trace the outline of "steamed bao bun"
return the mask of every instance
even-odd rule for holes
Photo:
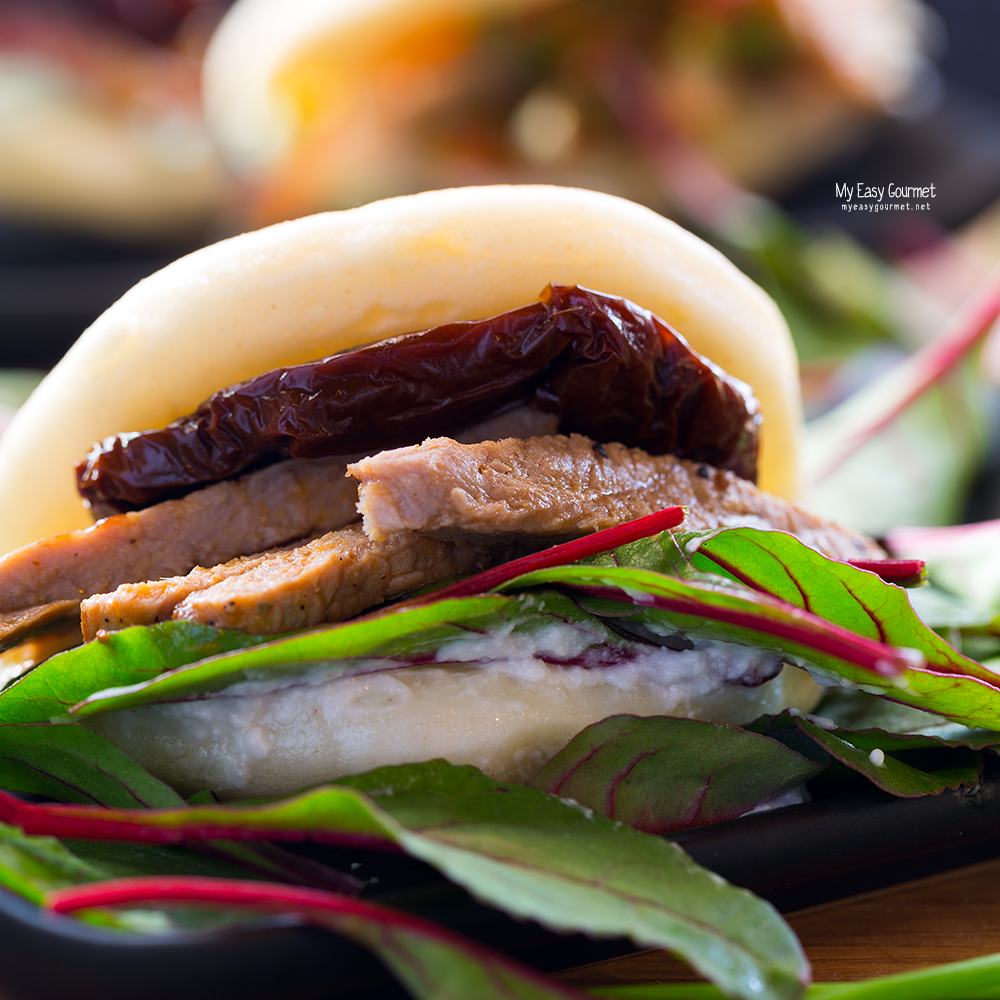
[[[797,439],[801,423],[797,364],[787,327],[773,301],[719,253],[672,222],[634,203],[592,191],[544,186],[497,186],[428,192],[295,220],[220,242],[178,260],[135,286],[90,326],[23,407],[0,442],[0,552],[92,522],[76,491],[74,465],[100,439],[121,432],[159,427],[191,411],[215,391],[278,366],[308,361],[368,342],[452,321],[478,319],[532,302],[548,282],[580,285],[627,298],[657,314],[687,339],[693,348],[751,386],[761,403],[760,487],[779,496],[794,497],[797,489]]]
[[[755,389],[763,415],[760,463],[762,488],[787,497],[795,494],[797,434],[800,420],[796,362],[785,323],[771,300],[722,256],[695,237],[645,208],[610,196],[570,188],[505,186],[424,193],[290,222],[221,242],[180,260],[137,285],[90,327],[22,409],[0,445],[0,544],[5,550],[90,521],[75,489],[73,466],[96,440],[117,432],[157,427],[191,411],[212,392],[277,366],[307,361],[359,344],[455,320],[477,319],[532,302],[548,282],[575,283],[630,299],[664,318],[704,354]],[[599,669],[548,667],[532,648],[512,648],[503,636],[485,636],[482,648],[442,651],[442,663],[332,680],[319,671],[304,682],[246,683],[212,698],[109,713],[88,721],[150,771],[186,793],[207,787],[226,797],[281,794],[386,764],[441,758],[474,765],[502,780],[523,780],[585,726],[612,714],[673,714],[740,723],[790,705],[811,709],[820,690],[802,671],[790,668],[755,688],[737,682],[773,654],[714,642],[681,652],[645,645],[634,662]],[[542,637],[545,649],[562,649],[581,640],[568,625]]]
[[[295,0],[238,0],[222,19],[205,56],[203,88],[206,117],[227,162],[248,184],[250,217],[268,222],[408,191],[489,180],[567,183],[609,190],[658,206],[677,197],[644,161],[637,139],[593,74],[595,62],[615,78],[613,53],[649,72],[645,83],[615,79],[636,100],[658,107],[665,123],[739,183],[759,192],[778,190],[856,141],[858,130],[903,101],[928,63],[920,48],[925,19],[918,0],[770,0],[592,3],[585,0]]]

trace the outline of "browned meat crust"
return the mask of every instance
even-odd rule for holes
[[[192,593],[210,588],[222,581],[251,569],[277,550],[239,558],[208,568],[197,566],[186,574],[147,581],[122,584],[112,592],[92,595],[80,604],[81,626],[85,642],[94,638],[99,630],[115,631],[134,625],[150,625],[171,619],[176,606]]]
[[[210,566],[320,532],[341,527],[355,519],[356,484],[345,476],[345,465],[329,459],[297,460],[275,464],[234,481],[220,482],[178,500],[169,500],[142,511],[108,517],[90,528],[55,535],[12,552],[0,559],[0,611],[9,611],[62,600],[78,601],[90,595],[110,591],[120,584],[185,573],[199,565]]]
[[[426,584],[483,568],[509,555],[509,548],[444,541],[403,531],[376,543],[365,535],[358,524],[329,533],[306,544],[208,570],[197,569],[188,577],[154,583],[121,586],[112,594],[100,595],[83,604],[84,637],[93,638],[99,628],[114,630],[134,624],[150,624],[150,608],[155,604],[158,620],[169,618],[269,634],[305,628],[322,622],[340,620]]]
[[[685,526],[692,529],[741,525],[788,531],[830,557],[842,559],[883,558],[884,552],[868,537],[814,516],[797,505],[768,494],[731,473],[667,456],[651,456],[642,450],[613,443],[600,445],[579,434],[461,444],[449,438],[428,439],[421,445],[385,451],[348,466],[360,484],[358,509],[363,513],[365,531],[376,540],[399,530],[413,530],[445,538],[527,537],[553,542],[597,531],[678,503],[689,507]]]

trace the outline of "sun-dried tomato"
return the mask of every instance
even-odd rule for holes
[[[82,497],[121,510],[145,506],[278,458],[362,454],[418,442],[428,436],[448,434],[524,403],[560,416],[560,429],[710,464],[755,479],[759,420],[757,402],[748,388],[693,352],[683,339],[651,313],[623,299],[575,286],[550,285],[536,303],[478,321],[455,323],[397,337],[314,362],[274,370],[214,394],[195,412],[159,430],[120,434],[101,443],[76,467]]]

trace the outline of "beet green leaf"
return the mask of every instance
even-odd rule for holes
[[[812,672],[825,684],[854,686],[976,726],[1000,730],[1000,677],[957,651],[923,623],[909,604],[905,591],[867,571],[822,556],[789,535],[744,527],[699,533],[664,535],[636,542],[590,560],[589,564],[558,567],[517,578],[503,588],[509,591],[530,586],[558,586],[582,593],[581,607],[609,619],[618,616],[650,632],[679,633],[694,638],[716,638],[773,649]]]
[[[883,790],[899,797],[915,797],[938,794],[948,789],[974,786],[978,781],[984,764],[979,749],[1000,745],[1000,733],[971,734],[957,741],[916,734],[892,734],[879,729],[855,730],[826,728],[803,716],[786,711],[775,717],[762,717],[746,728],[755,732],[765,734],[800,750],[802,734],[807,737],[846,767],[861,774]]]
[[[811,760],[775,739],[734,726],[681,718],[617,716],[596,723],[579,734],[535,775],[531,785],[560,796],[568,797],[600,814],[651,833],[663,834],[736,817],[800,785],[823,770],[825,763]]]
[[[35,831],[70,836],[103,836],[178,839],[307,834],[318,839],[356,842],[359,835],[396,842],[408,853],[432,865],[475,896],[518,917],[535,920],[551,928],[603,936],[627,936],[641,946],[669,948],[734,997],[798,997],[807,978],[807,963],[792,932],[770,905],[697,866],[677,846],[531,788],[494,782],[474,769],[438,762],[381,769],[277,803],[248,806],[201,806],[159,811],[103,810],[79,806],[25,807],[17,820]]]
[[[163,905],[184,904],[241,909],[264,914],[285,914],[351,939],[375,952],[419,1000],[463,1000],[474,997],[478,1000],[585,1000],[583,995],[479,944],[418,917],[380,905],[311,890],[286,887],[261,887],[252,883],[176,877],[172,878],[136,878],[50,893],[47,902],[55,911],[64,913],[97,906],[146,904]]]
[[[209,628],[168,623],[151,628],[133,628],[51,657],[0,693],[0,784],[3,788],[45,795],[63,801],[91,802],[127,807],[179,805],[182,800],[165,784],[154,778],[100,734],[73,724],[51,724],[68,722],[68,708],[96,688],[131,683],[178,664],[195,653],[203,656],[261,641],[256,637]]]
[[[132,685],[105,690],[100,670],[93,671],[90,691],[82,694],[72,712],[75,718],[157,702],[214,693],[240,682],[321,674],[325,679],[424,663],[447,662],[437,657],[449,642],[502,630],[505,636],[537,632],[554,623],[569,623],[579,632],[583,645],[608,648],[625,646],[626,642],[604,623],[580,610],[573,602],[557,594],[534,594],[509,597],[497,595],[451,599],[363,618],[200,659]]]
[[[219,637],[173,630],[170,654],[145,659],[140,648],[151,639],[127,634],[98,651],[95,643],[71,653],[76,680],[66,689],[60,678],[51,691],[61,713],[77,698],[76,717],[161,701],[207,695],[246,680],[325,670],[332,676],[373,669],[372,658],[382,658],[382,669],[436,660],[443,644],[472,630],[486,631],[514,622],[517,629],[532,629],[549,613],[592,632],[595,644],[613,646],[621,641],[597,622],[600,617],[627,619],[651,633],[684,633],[698,639],[718,639],[769,649],[811,670],[824,683],[855,686],[977,726],[1000,729],[1000,681],[994,673],[963,656],[919,620],[902,589],[866,571],[825,557],[783,533],[739,528],[673,535],[666,532],[591,558],[588,563],[554,567],[524,575],[503,585],[509,596],[489,595],[431,602],[263,643],[258,636],[242,639],[248,646],[205,656],[206,643]],[[517,593],[538,586],[572,588],[578,608],[550,593]],[[28,700],[18,684],[0,698],[0,721],[9,696]]]
[[[51,837],[26,835],[8,825],[0,824],[0,885],[40,906],[49,893],[69,887],[100,882],[115,878],[157,874],[226,878],[247,877],[246,871],[219,859],[170,845],[79,841],[66,843]],[[161,933],[176,928],[199,928],[229,924],[246,918],[240,914],[142,911],[122,912],[107,911],[85,915],[88,922],[144,933]]]
[[[835,689],[827,692],[813,714],[838,727],[852,730],[879,729],[890,733],[931,735],[961,741],[967,737],[974,738],[988,734],[988,730],[970,728],[925,711],[875,696],[859,690]]]

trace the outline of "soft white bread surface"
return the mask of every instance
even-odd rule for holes
[[[763,412],[759,485],[786,498],[795,494],[800,406],[796,359],[786,325],[773,302],[718,252],[670,221],[634,203],[591,191],[543,186],[500,186],[428,192],[287,222],[211,245],[175,262],[136,285],[89,327],[18,413],[0,443],[0,552],[91,521],[75,489],[74,464],[99,440],[116,433],[160,427],[195,408],[214,391],[279,366],[312,360],[356,345],[450,321],[481,318],[532,302],[548,282],[574,283],[627,298],[661,316],[703,354],[755,389]]]

